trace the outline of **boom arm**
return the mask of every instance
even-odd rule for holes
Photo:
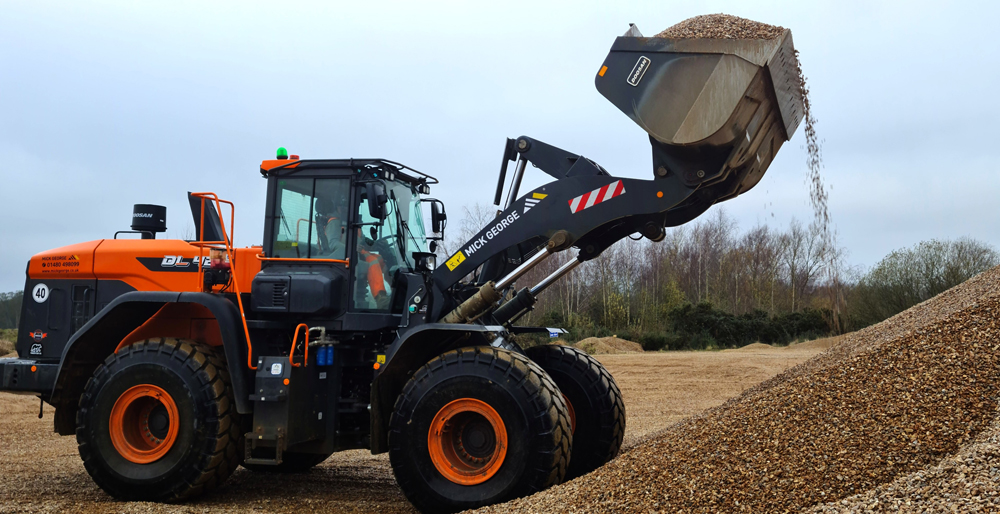
[[[479,285],[498,279],[501,290],[514,277],[543,258],[532,257],[513,272],[507,260],[513,255],[521,258],[547,240],[551,243],[545,255],[574,245],[580,249],[578,261],[593,259],[616,241],[636,232],[652,240],[663,239],[666,227],[679,225],[697,217],[715,203],[735,197],[757,185],[784,141],[789,140],[801,120],[804,102],[796,77],[796,60],[790,30],[768,40],[741,40],[642,38],[634,27],[616,40],[594,80],[599,91],[648,133],[652,149],[653,181],[614,177],[590,160],[524,136],[512,146],[520,156],[510,196],[516,198],[522,172],[528,161],[557,180],[507,203],[496,219],[457,251],[432,275],[436,287],[443,292],[486,261]],[[464,319],[480,314],[463,305],[457,318]],[[477,305],[492,305],[498,295],[479,296]],[[503,169],[513,154],[508,140]]]
[[[507,249],[534,238],[547,241],[560,232],[566,237],[554,251],[559,251],[574,245],[580,249],[579,260],[584,261],[594,258],[615,242],[631,234],[640,233],[653,240],[661,240],[665,227],[680,225],[702,213],[716,201],[739,187],[741,174],[736,170],[709,183],[685,181],[680,175],[670,173],[647,180],[614,177],[598,165],[588,159],[523,136],[517,140],[518,154],[557,180],[522,195],[465,244],[432,274],[435,285],[443,292],[483,263]]]

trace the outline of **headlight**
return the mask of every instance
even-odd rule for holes
[[[428,252],[413,252],[414,261],[418,270],[423,271],[433,271],[437,268],[436,261],[436,255]]]

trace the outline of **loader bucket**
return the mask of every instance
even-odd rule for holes
[[[616,39],[595,80],[597,90],[648,133],[653,147],[653,170],[656,177],[663,178],[676,173],[690,186],[721,184],[715,190],[715,202],[731,198],[749,189],[759,181],[783,142],[789,139],[803,118],[804,107],[791,31],[786,29],[778,38],[768,40],[708,39],[679,39],[642,37],[634,26],[625,35]]]

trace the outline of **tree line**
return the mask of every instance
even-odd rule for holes
[[[722,209],[715,209],[707,216],[686,225],[669,229],[664,241],[653,243],[644,239],[622,239],[599,257],[583,264],[541,294],[534,309],[518,323],[563,327],[570,330],[570,339],[614,334],[640,342],[648,349],[685,349],[737,347],[757,341],[775,344],[855,330],[880,321],[1000,263],[997,252],[986,244],[965,238],[954,241],[931,241],[894,252],[867,272],[846,263],[847,251],[815,224],[805,225],[795,220],[781,230],[762,224],[741,231],[736,221]],[[495,215],[495,210],[479,206],[466,207],[458,228],[449,237],[443,252],[455,251]],[[519,287],[533,285],[576,255],[564,251],[543,262],[519,280]]]
[[[15,292],[0,293],[0,329],[17,329],[23,296],[23,291],[13,291]]]
[[[867,271],[845,263],[846,250],[833,244],[816,226],[793,221],[782,230],[759,224],[741,232],[735,220],[719,208],[709,215],[684,226],[668,229],[665,240],[656,244],[644,239],[623,239],[598,257],[579,266],[539,296],[537,306],[518,323],[567,328],[573,341],[586,337],[616,335],[642,343],[646,349],[692,349],[737,347],[758,341],[773,344],[846,332],[874,324],[936,295],[999,263],[1000,256],[991,246],[966,237],[951,241],[927,241],[893,252]],[[439,253],[445,260],[497,214],[492,208],[476,205],[465,208],[456,230],[451,230]],[[19,291],[0,293],[0,329],[17,329],[23,294]],[[570,251],[556,254],[519,279],[519,287],[535,284],[575,256]]]

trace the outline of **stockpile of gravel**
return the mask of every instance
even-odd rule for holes
[[[963,447],[957,454],[946,458],[933,467],[903,476],[890,483],[840,501],[821,505],[810,509],[811,513],[875,512],[1000,512],[1000,469],[996,466],[1000,459],[1000,419],[995,419],[990,427],[971,444]]]
[[[996,268],[880,324],[855,333],[820,356],[754,388],[719,407],[666,429],[592,474],[525,499],[491,508],[496,512],[584,511],[588,512],[679,511],[710,512],[772,512],[795,511],[825,503],[825,511],[866,510],[865,502],[934,496],[941,501],[967,488],[989,495],[987,481],[995,492],[997,472],[988,462],[997,453],[995,420],[1000,392],[1000,268]],[[851,496],[846,505],[836,503]],[[890,502],[882,510],[894,510]]]
[[[730,15],[720,13],[707,15],[695,16],[670,27],[659,33],[654,37],[678,39],[700,38],[715,39],[773,39],[778,37],[785,31],[783,27],[770,25]]]
[[[593,337],[584,339],[572,345],[574,347],[582,350],[591,355],[636,353],[643,352],[641,344],[612,336],[601,338]]]

